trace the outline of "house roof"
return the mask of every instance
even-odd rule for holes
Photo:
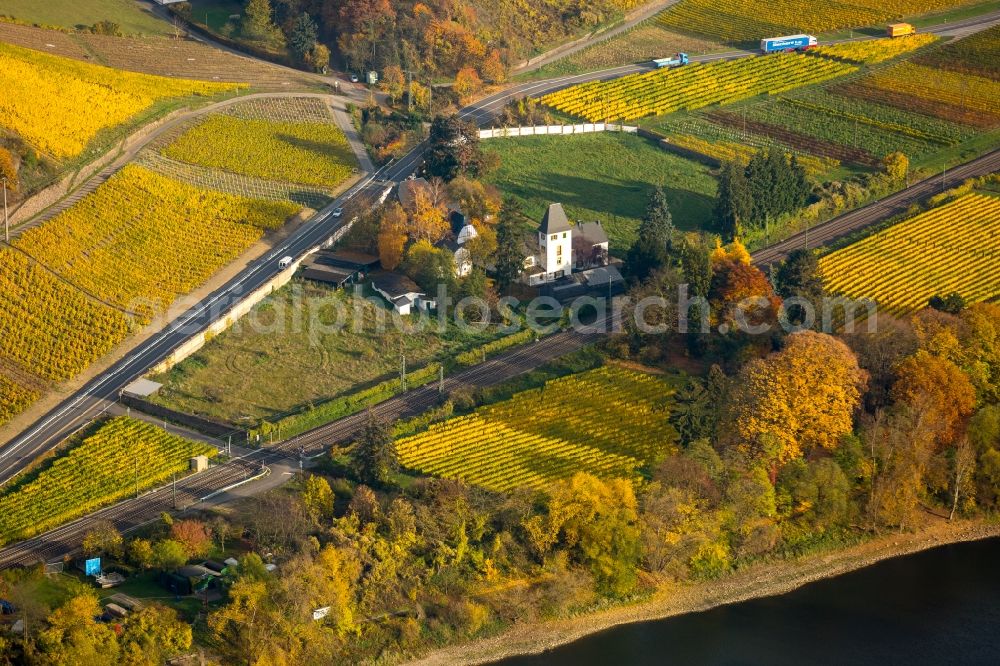
[[[589,222],[580,224],[575,232],[588,243],[594,245],[609,243],[608,235],[600,222]]]
[[[405,208],[411,206],[414,200],[415,193],[417,189],[424,189],[429,191],[429,184],[422,176],[417,178],[407,179],[398,184],[397,195],[401,205]]]
[[[399,273],[384,271],[379,271],[370,275],[372,283],[378,290],[383,292],[388,295],[390,299],[394,299],[411,294],[423,294],[419,286],[408,277]]]
[[[571,230],[571,226],[561,204],[559,203],[553,203],[548,208],[541,222],[540,228],[540,232],[547,235]]]

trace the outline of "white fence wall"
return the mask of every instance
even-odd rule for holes
[[[510,127],[480,130],[479,135],[481,139],[516,137],[546,135],[559,135],[589,133],[606,131],[615,132],[636,133],[639,127],[608,123],[586,123],[584,124],[517,127]]]

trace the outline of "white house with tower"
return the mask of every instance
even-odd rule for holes
[[[525,262],[523,278],[529,285],[534,286],[552,282],[572,275],[574,269],[584,269],[607,264],[608,238],[599,222],[573,226],[560,203],[553,203],[548,208],[542,219],[537,235],[537,248],[532,248]]]

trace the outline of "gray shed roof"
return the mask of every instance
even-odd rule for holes
[[[540,228],[540,232],[544,234],[552,234],[571,230],[571,226],[561,204],[555,203],[550,205],[541,222]]]
[[[600,222],[587,222],[578,225],[577,233],[585,240],[592,245],[604,244],[609,242],[608,235]]]

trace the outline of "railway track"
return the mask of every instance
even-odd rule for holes
[[[1000,148],[977,159],[959,166],[939,176],[935,175],[896,193],[859,209],[849,212],[753,254],[754,264],[766,266],[783,260],[792,250],[818,248],[866,227],[904,212],[912,205],[934,194],[956,186],[968,179],[986,175],[1000,170]]]
[[[124,535],[158,519],[162,513],[179,507],[196,508],[214,495],[266,472],[269,466],[279,462],[297,461],[301,450],[308,456],[320,455],[335,444],[349,442],[362,430],[368,418],[368,412],[359,412],[285,441],[211,467],[207,471],[178,479],[176,486],[166,485],[100,510],[37,536],[0,549],[0,569],[51,561],[78,552],[85,533],[100,521],[109,521]],[[604,334],[596,323],[592,331],[564,331],[522,346],[475,366],[468,368],[446,378],[441,386],[436,382],[417,388],[373,406],[371,410],[376,416],[390,421],[417,415],[438,403],[442,395],[463,387],[478,388],[494,385],[540,366],[547,362],[594,342]]]

